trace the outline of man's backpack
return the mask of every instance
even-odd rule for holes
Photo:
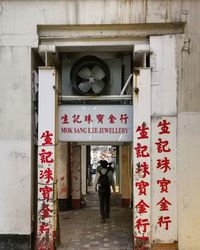
[[[101,193],[110,193],[110,183],[108,175],[107,175],[109,171],[109,168],[105,174],[102,174],[101,170],[99,173],[100,175],[98,181],[98,192]]]

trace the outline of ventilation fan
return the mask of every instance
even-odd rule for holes
[[[71,82],[73,86],[73,90],[79,94],[82,95],[98,95],[105,94],[107,91],[109,87],[110,77],[110,72],[108,67],[106,63],[101,59],[95,56],[84,56],[77,60],[72,67],[70,75]]]

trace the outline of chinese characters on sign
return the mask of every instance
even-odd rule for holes
[[[133,99],[134,112],[133,113],[133,210],[133,220],[134,244],[135,248],[140,249],[149,249],[150,245],[151,227],[151,188],[152,190],[151,181],[151,115],[151,102],[150,98],[151,94],[151,69],[144,68],[139,70],[139,74],[135,74],[133,84],[134,84]]]
[[[92,118],[91,114],[84,115],[82,120],[82,117],[80,114],[74,114],[74,115],[69,118],[69,116],[66,114],[64,114],[61,118],[62,122],[60,123],[65,124],[69,124],[69,121],[71,117],[71,121],[73,124],[80,123],[90,124],[95,121],[94,120],[95,118],[96,120],[96,122],[99,123],[103,124],[106,119],[111,124],[118,123],[116,122],[117,118],[112,114],[106,117],[104,114],[96,114],[94,118],[92,120]],[[119,117],[120,122],[126,124],[127,124],[128,117],[129,118],[127,114],[120,114]]]
[[[103,124],[105,120],[106,119],[111,124],[112,124],[116,123],[116,119],[118,119],[112,114],[111,114],[106,118],[105,115],[103,114],[97,114],[92,120],[92,118],[91,114],[89,114],[82,116],[80,114],[74,114],[74,115],[70,117],[73,124],[79,123],[83,123],[90,124],[94,121],[93,119],[95,118],[97,122]],[[127,114],[120,114],[119,119],[121,122],[122,123],[127,124],[128,117]],[[65,124],[69,124],[69,118],[67,114],[64,114],[61,118],[62,122],[60,123]],[[84,118],[82,120],[81,116],[82,117]]]
[[[134,155],[135,162],[134,173],[134,185],[135,183],[134,192],[134,200],[135,198],[134,207],[134,222],[135,238],[142,240],[148,240],[149,236],[150,228],[150,140],[149,136],[150,132],[149,124],[144,122],[141,124],[137,124],[135,132]]]
[[[53,202],[57,199],[55,191],[56,187],[54,186],[56,182],[54,178],[55,178],[55,155],[56,129],[55,125],[57,120],[56,117],[56,96],[57,94],[54,88],[57,84],[56,77],[56,72],[54,68],[46,67],[39,68],[38,101],[39,105],[38,114],[38,141],[37,139],[38,151],[37,156],[38,166],[37,173],[38,171],[37,183],[38,181],[37,196],[37,237],[36,248],[39,250],[53,250],[56,236],[55,232],[56,228],[55,216],[56,206],[57,202]]]
[[[134,157],[134,213],[135,211],[134,220],[135,237],[143,240],[147,240],[149,236],[150,227],[154,229],[153,237],[165,240],[168,234],[170,239],[176,229],[176,167],[176,122],[175,117],[165,117],[161,119],[156,118],[153,122],[152,130],[150,132],[150,126],[146,123],[138,124],[135,128]],[[153,153],[151,153],[149,143],[149,136],[152,131],[153,137],[151,144]],[[153,216],[150,222],[150,209]],[[153,195],[150,203],[150,195],[151,191]],[[152,164],[150,169],[150,157],[152,160]],[[152,183],[150,180],[150,175],[152,175]]]
[[[156,229],[153,233],[153,237],[166,240],[168,236],[171,240],[174,231],[176,230],[176,169],[176,151],[175,153],[176,145],[176,117],[162,117],[153,119],[152,131],[153,129],[152,152],[153,152],[152,159],[153,182],[152,184],[154,189],[153,192],[154,196],[152,197],[153,203],[153,217],[153,224]]]
[[[165,212],[169,211],[171,205],[172,205],[170,201],[167,200],[165,196],[169,191],[169,186],[171,182],[171,180],[164,178],[165,177],[167,177],[166,174],[169,171],[171,171],[170,163],[169,152],[171,152],[169,138],[168,140],[168,136],[170,133],[170,124],[171,123],[164,119],[157,123],[157,128],[159,129],[158,134],[159,136],[156,142],[155,141],[156,149],[158,154],[157,165],[156,167],[157,171],[161,171],[163,175],[162,179],[157,179],[157,184],[159,184],[158,188],[160,188],[160,193],[164,193],[165,197],[164,195],[161,200],[156,204],[159,211],[162,211],[164,216],[160,215],[158,219],[157,225],[165,230],[169,230],[170,222],[171,224],[171,218],[163,212]],[[160,156],[159,158],[159,154],[163,154]]]
[[[60,105],[59,108],[59,140],[62,141],[126,141],[132,141],[132,106],[130,105],[87,105],[83,106],[75,105]]]
[[[43,132],[40,137],[41,140],[42,138],[42,144],[38,148],[38,184],[38,218],[39,222],[38,229],[40,235],[41,241],[41,243],[43,238],[46,239],[46,235],[53,237],[52,233],[53,231],[53,227],[52,229],[53,223],[52,224],[53,216],[53,212],[54,208],[53,197],[54,175],[54,148],[52,140],[53,132],[51,132],[47,130],[48,131],[43,131]]]

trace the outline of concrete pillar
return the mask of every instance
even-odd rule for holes
[[[81,146],[81,193],[84,197],[86,194],[86,188],[87,190],[86,180],[87,176],[86,175],[87,171],[86,166],[86,146],[84,145],[85,146]]]
[[[122,201],[122,205],[123,207],[127,207],[130,205],[131,189],[131,174],[132,176],[131,169],[131,147],[128,145],[124,145],[126,146],[121,146],[121,179],[121,189]]]
[[[67,142],[58,142],[57,153],[57,165],[58,171],[57,169],[58,179],[58,193],[59,205],[59,209],[60,211],[64,211],[67,210],[68,206],[69,191],[68,184],[68,152],[68,146]]]
[[[72,191],[71,189],[72,197],[72,208],[75,209],[79,209],[81,205],[81,146],[73,144],[72,145],[72,154],[71,171],[71,175]]]
[[[37,182],[38,180],[37,189],[38,187],[37,208],[37,249],[46,249],[53,250],[56,238],[57,224],[57,188],[55,184],[57,179],[56,172],[57,168],[56,155],[56,149],[57,139],[55,122],[57,119],[57,95],[53,87],[56,86],[57,89],[57,75],[54,67],[40,67],[39,71],[38,110],[38,177]]]

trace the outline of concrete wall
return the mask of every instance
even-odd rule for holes
[[[131,165],[131,147],[127,145],[125,146],[121,146],[121,156],[120,175],[120,179],[121,181],[120,186],[120,190],[122,197],[122,205],[123,207],[127,207],[130,205],[131,199],[131,194],[132,196],[131,189],[132,176]]]
[[[199,147],[199,134],[196,126],[200,110],[200,89],[199,84],[200,72],[198,68],[200,63],[199,53],[200,49],[199,44],[200,30],[198,26],[200,17],[199,18],[200,1],[192,0],[176,0],[170,1],[156,0],[97,0],[93,1],[89,0],[25,1],[2,1],[0,3],[0,71],[1,75],[0,90],[0,158],[1,163],[0,190],[2,190],[0,209],[0,234],[29,234],[31,217],[30,207],[31,201],[31,114],[31,73],[30,47],[38,47],[37,24],[97,24],[166,22],[187,21],[185,34],[177,36],[177,49],[178,91],[178,131],[180,131],[178,139],[178,158],[179,208],[178,212],[179,220],[179,242],[181,250],[195,250],[200,248],[200,240],[193,224],[198,224],[199,212],[199,205],[197,201],[199,185],[197,178],[200,174],[200,168],[197,169],[198,151],[190,149]],[[188,192],[188,184],[190,188],[192,192]],[[188,145],[184,140],[189,140]],[[186,130],[185,124],[189,124]],[[180,170],[184,167],[184,173]]]
[[[200,7],[200,1],[183,1],[183,10],[186,10],[185,19],[187,23],[184,36],[177,36],[177,62],[179,75],[178,80],[178,174],[178,232],[179,250],[196,250],[200,249],[200,229],[199,198],[198,200],[200,185],[199,179],[200,179],[199,157],[200,135],[199,131],[200,113],[200,89],[199,85],[200,73],[199,68],[200,60],[199,56],[200,48],[199,42],[200,34],[200,30],[198,26],[199,20],[198,10]]]
[[[31,175],[31,121],[31,83],[30,64],[31,58],[30,49],[27,47],[0,47],[0,72],[1,76],[0,93],[0,158],[1,163],[0,188],[1,192],[0,215],[0,233],[15,234],[30,234],[31,226]],[[19,57],[21,62],[19,64]]]
[[[200,73],[199,69],[200,59],[199,55],[200,47],[199,41],[200,35],[200,31],[198,23],[200,22],[200,17],[198,13],[200,6],[200,1],[194,1],[196,0],[191,1],[183,1],[183,5],[182,9],[186,11],[183,12],[186,13],[184,18],[187,22],[185,29],[185,35],[177,37],[177,64],[179,73],[178,84],[178,109],[179,113],[182,112],[189,112],[191,111],[196,112],[200,112],[200,90],[199,85]]]
[[[179,179],[178,188],[178,229],[179,249],[184,250],[196,250],[200,249],[200,208],[199,210],[200,204],[199,194],[200,182],[199,160],[200,138],[199,126],[200,122],[200,113],[194,112],[187,112],[179,114],[178,147],[178,175]]]

